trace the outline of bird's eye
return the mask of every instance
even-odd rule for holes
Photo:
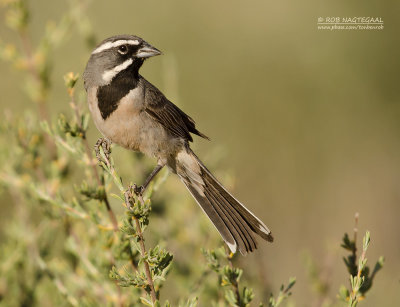
[[[118,52],[123,55],[127,54],[128,50],[128,47],[125,45],[121,45],[120,47],[119,45]]]

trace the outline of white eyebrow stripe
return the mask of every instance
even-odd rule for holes
[[[133,63],[133,59],[131,58],[121,64],[117,66],[112,69],[106,71],[102,74],[102,78],[105,82],[109,83],[118,73],[125,69],[130,65]]]
[[[140,42],[137,40],[118,40],[114,42],[108,42],[101,45],[92,52],[92,54],[95,54],[111,48],[112,48],[127,44],[130,45],[139,45]]]

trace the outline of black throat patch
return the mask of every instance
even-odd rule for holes
[[[121,99],[129,93],[133,89],[137,87],[138,83],[138,76],[131,70],[126,70],[121,72],[112,80],[110,84],[103,86],[99,87],[97,91],[98,108],[99,108],[101,115],[104,120],[108,118],[117,108]]]

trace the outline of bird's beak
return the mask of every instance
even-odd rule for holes
[[[147,58],[155,56],[160,55],[163,53],[154,47],[148,44],[146,44],[138,50],[136,54],[136,57],[141,58]]]

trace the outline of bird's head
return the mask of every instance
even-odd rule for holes
[[[120,72],[129,71],[136,76],[145,59],[154,56],[162,54],[159,50],[149,44],[141,38],[133,35],[118,35],[106,39],[99,44],[92,52],[88,62],[83,76],[86,89],[93,86],[100,86],[109,84]]]

